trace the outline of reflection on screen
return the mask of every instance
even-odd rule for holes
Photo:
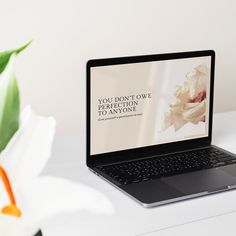
[[[191,139],[209,136],[208,135],[209,105],[210,81],[210,74],[211,56],[181,59],[115,65],[91,67],[91,155],[124,150]]]

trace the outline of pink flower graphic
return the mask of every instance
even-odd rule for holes
[[[200,122],[205,122],[206,105],[207,91],[207,83],[209,76],[209,68],[204,64],[198,66],[192,71],[186,75],[186,80],[183,86],[176,86],[175,92],[174,94],[176,98],[176,102],[169,105],[169,111],[164,114],[164,120],[162,125],[162,129],[165,130],[172,126],[174,127],[175,131],[177,131],[189,122],[196,125]]]

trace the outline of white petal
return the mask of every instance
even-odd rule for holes
[[[75,183],[71,181],[60,178],[46,176],[44,177],[40,177],[36,179],[32,183],[25,186],[21,189],[24,194],[19,199],[19,205],[22,206],[23,212],[22,211],[23,216],[27,217],[36,226],[42,226],[42,222],[60,213],[65,213],[74,212],[82,210],[82,213],[85,213],[84,210],[96,214],[103,214],[105,215],[113,213],[113,207],[111,203],[106,196],[99,192],[91,188],[81,184]]]
[[[184,112],[183,111],[183,116],[185,120],[193,123],[197,123],[201,120],[205,113],[206,109],[206,101],[204,100],[200,103],[195,103],[196,105],[192,107],[191,107]]]
[[[33,236],[38,230],[39,229],[37,225],[36,228],[34,228],[30,227],[30,223],[23,218],[18,218],[1,214],[0,215],[0,235],[3,236]]]
[[[207,87],[207,81],[209,78],[209,70],[207,66],[203,64],[202,64],[197,67],[191,72],[187,74],[188,81],[187,82],[187,86],[189,89],[189,98],[193,99],[194,98],[198,95],[198,93],[202,91],[206,91]]]
[[[206,64],[201,64],[194,69],[206,75],[209,74],[209,69]]]
[[[183,119],[182,115],[174,114],[173,115],[173,124],[175,131],[176,132],[184,126],[187,122]]]
[[[38,116],[33,113],[28,106],[22,113],[20,127],[8,144],[4,151],[0,155],[0,163],[6,170],[13,185],[17,185],[19,183],[24,183],[38,176],[45,166],[50,156],[51,151],[51,147],[54,135],[55,127],[55,120],[51,117],[47,118]]]
[[[81,184],[74,183],[64,179],[49,176],[47,177],[40,177],[24,186],[21,186],[21,190],[18,194],[18,205],[22,212],[22,217],[18,218],[1,214],[0,215],[0,236],[32,236],[38,229],[42,227],[47,220],[57,214],[81,211],[81,214],[89,213],[98,214],[109,215],[113,213],[113,206],[106,196],[91,188]]]

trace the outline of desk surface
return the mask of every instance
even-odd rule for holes
[[[185,201],[151,209],[145,209],[113,187],[89,171],[85,164],[85,138],[81,135],[65,135],[63,136],[56,136],[52,156],[43,174],[50,174],[62,177],[83,183],[101,191],[110,199],[114,206],[115,212],[112,216],[95,216],[85,212],[81,212],[65,215],[59,215],[48,223],[43,230],[45,236],[63,236],[67,235],[74,236],[80,235],[85,236],[99,235],[106,236],[130,236],[134,235],[139,236],[160,236],[179,235],[183,236],[192,235],[217,235],[227,234],[227,236],[235,235],[236,231],[234,221],[236,221],[236,190],[195,199]],[[236,112],[232,112],[216,114],[214,118],[213,129],[213,143],[236,154],[236,147],[235,143],[236,137]]]

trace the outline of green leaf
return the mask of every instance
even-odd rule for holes
[[[18,54],[26,48],[32,41],[29,41],[28,43],[20,47],[15,49],[2,52],[0,52],[0,75],[3,72],[7,65],[10,59],[11,55],[15,53],[16,54]]]
[[[28,43],[16,49],[0,52],[0,153],[4,149],[14,134],[17,130],[19,126],[20,101],[19,90],[17,82],[14,71],[14,64],[17,53],[18,54],[28,46],[31,42],[30,40]]]
[[[17,54],[13,53],[10,58],[5,69],[1,75],[0,76],[0,152],[4,149],[11,138],[17,130],[19,126],[19,120],[20,104],[19,91],[14,71],[14,63],[16,55]]]

